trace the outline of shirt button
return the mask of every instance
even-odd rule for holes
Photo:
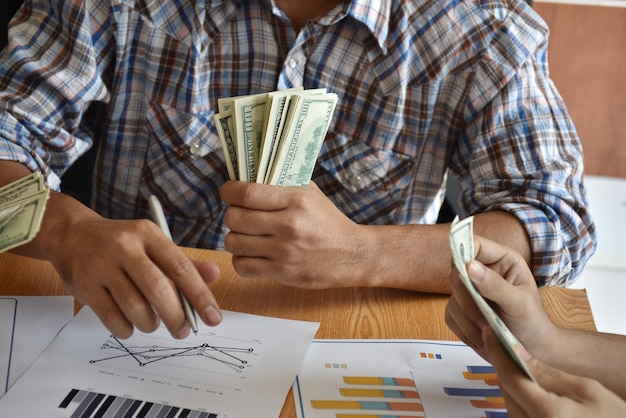
[[[290,68],[294,69],[297,65],[297,61],[294,59],[292,58],[290,59],[288,64]]]
[[[194,156],[197,155],[200,149],[200,143],[197,141],[195,141],[189,145],[189,153]]]
[[[349,178],[349,184],[353,186],[357,186],[360,182],[361,180],[361,176],[357,175],[351,175]]]

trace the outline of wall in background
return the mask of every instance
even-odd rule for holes
[[[535,0],[532,6],[547,23],[550,29],[549,62],[551,77],[562,95],[580,135],[585,155],[585,170],[588,174],[626,178],[626,1],[614,0],[604,0],[601,4],[609,4],[615,7],[577,4],[568,4],[564,1],[546,2]],[[595,2],[587,0],[587,4]]]

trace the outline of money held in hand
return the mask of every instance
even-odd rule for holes
[[[45,184],[40,173],[34,173],[0,188],[0,253],[24,244],[32,240],[38,232],[40,227],[49,193],[49,188]]]
[[[284,186],[299,186],[308,185],[320,150],[328,130],[338,98],[335,93],[327,93],[326,89],[314,89],[306,90],[301,87],[290,89],[252,95],[218,99],[218,112],[214,116],[230,179]]]
[[[461,281],[465,286],[497,337],[515,363],[521,368],[531,380],[536,381],[526,364],[517,351],[515,347],[523,347],[521,343],[514,335],[474,286],[472,282],[466,267],[467,263],[474,259],[474,250],[473,217],[469,217],[461,220],[457,216],[452,223],[449,237],[451,250],[454,264],[459,273]]]

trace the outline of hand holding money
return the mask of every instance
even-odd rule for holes
[[[316,160],[325,137],[337,102],[337,95],[322,89],[305,90],[300,87],[291,89],[253,95],[218,99],[218,111],[214,116],[225,158],[230,179],[284,186],[298,186],[307,185],[311,178]]]
[[[0,252],[4,252],[31,241],[39,231],[50,189],[45,184],[40,173],[36,172],[28,176],[13,182],[0,188]]]
[[[528,376],[531,380],[535,381],[534,377],[528,368],[525,362],[521,359],[516,347],[523,347],[522,345],[483,297],[475,288],[471,280],[466,266],[470,261],[474,259],[474,249],[473,216],[460,221],[457,215],[452,224],[449,237],[450,241],[450,246],[455,266],[458,271],[461,281],[467,289],[472,298],[499,340],[514,361]]]

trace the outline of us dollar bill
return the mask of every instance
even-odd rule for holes
[[[43,178],[39,173],[34,173],[21,179],[0,188],[0,225],[0,252],[6,251],[31,241],[36,235],[40,228],[49,194],[49,190],[45,185]]]
[[[218,113],[214,114],[214,119],[221,145],[224,155],[227,167],[228,175],[231,180],[239,180],[239,173],[236,143],[234,130],[233,118],[231,110]]]
[[[258,156],[263,136],[265,109],[267,98],[267,94],[259,94],[250,96],[240,97],[235,99],[232,105],[232,109],[234,120],[236,133],[238,166],[239,171],[238,175],[240,180],[251,182],[255,182],[257,175]]]
[[[234,180],[281,185],[307,185],[310,180],[318,154],[327,132],[337,100],[337,96],[329,93],[324,88],[304,90],[301,86],[285,90],[218,99],[218,112],[213,115],[224,156],[229,178]],[[316,97],[316,100],[306,100],[307,97]]]
[[[288,105],[291,97],[298,92],[304,91],[301,87],[279,91],[271,92],[267,94],[267,98],[264,129],[264,135],[261,144],[261,151],[258,160],[258,166],[256,182],[261,183],[265,182],[268,170],[275,155],[278,142],[286,117]]]
[[[469,217],[462,220],[457,216],[452,223],[449,235],[450,245],[454,264],[459,273],[460,278],[483,315],[499,340],[512,359],[531,380],[536,381],[525,362],[516,349],[516,346],[523,347],[521,343],[515,336],[478,291],[473,284],[466,267],[467,263],[474,259],[474,248],[473,217]]]
[[[293,113],[289,119],[289,124],[285,126],[277,152],[276,158],[271,169],[268,183],[281,186],[301,186],[308,185],[321,147],[326,136],[338,98],[334,92],[320,95],[296,96],[289,111]]]

